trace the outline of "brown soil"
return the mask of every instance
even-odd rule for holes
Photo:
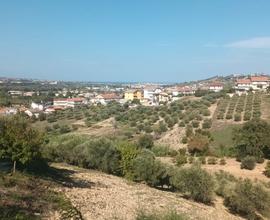
[[[81,212],[84,218],[91,220],[115,219],[134,220],[139,210],[143,210],[147,212],[159,212],[171,210],[174,210],[180,213],[184,213],[191,219],[207,219],[211,220],[222,219],[242,219],[231,214],[226,210],[222,204],[222,200],[218,198],[213,206],[208,206],[184,199],[176,193],[168,192],[152,188],[142,184],[133,183],[121,178],[91,170],[87,170],[61,164],[54,164],[55,167],[68,169],[74,172],[71,177],[76,180],[79,180],[90,183],[88,187],[62,187],[58,189],[66,194],[66,195]]]

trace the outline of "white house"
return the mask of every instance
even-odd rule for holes
[[[39,104],[32,102],[31,105],[32,110],[33,109],[42,111],[44,108],[45,107],[41,104]]]
[[[250,77],[250,78],[253,90],[265,90],[269,85],[269,77],[267,76],[254,76]]]
[[[235,87],[236,91],[248,91],[251,89],[256,91],[259,90],[265,90],[270,85],[270,81],[268,76],[253,76],[249,78],[239,79],[237,79],[235,83]]]
[[[223,90],[223,84],[219,82],[213,82],[209,84],[209,90],[214,92],[218,92],[222,90]]]
[[[53,105],[54,107],[71,108],[69,107],[73,108],[77,106],[79,106],[83,104],[84,103],[84,99],[82,98],[64,98],[60,99],[54,99],[53,101]]]

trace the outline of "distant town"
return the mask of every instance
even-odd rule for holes
[[[211,92],[213,93],[223,91],[234,93],[241,95],[250,91],[265,91],[269,88],[270,82],[270,77],[266,74],[253,74],[245,75],[236,74],[227,76],[218,76],[203,80],[191,82],[169,84],[147,83],[84,83],[76,82],[48,81],[25,79],[17,79],[0,77],[0,86],[1,90],[0,103],[1,103],[0,114],[4,115],[15,114],[19,112],[23,112],[29,116],[38,118],[40,114],[49,114],[69,108],[74,108],[78,106],[89,105],[105,105],[111,102],[117,102],[123,105],[126,103],[135,106],[139,104],[146,106],[157,106],[166,104],[180,99],[184,96],[199,96],[203,94]]]

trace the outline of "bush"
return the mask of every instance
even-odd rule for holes
[[[268,161],[266,165],[264,173],[265,175],[266,176],[270,178],[270,161]]]
[[[213,199],[214,186],[214,182],[212,176],[204,170],[198,166],[193,165],[189,168],[180,168],[176,170],[174,174],[171,178],[170,181],[172,186],[177,190],[185,194],[192,199],[196,201],[206,203],[210,203]]]
[[[203,129],[207,129],[211,128],[212,124],[212,120],[210,119],[205,119],[203,122],[202,127]]]
[[[62,134],[66,133],[71,132],[71,128],[67,125],[64,125],[60,127],[60,133]]]
[[[223,204],[229,208],[231,212],[239,214],[247,218],[248,219],[260,219],[262,218],[258,215],[267,216],[270,212],[270,205],[269,193],[265,190],[259,185],[254,185],[250,180],[246,179],[242,181],[240,181],[236,184],[235,188],[231,194],[226,196]]]
[[[234,116],[234,121],[241,121],[241,114],[240,113],[236,113]]]
[[[231,194],[233,189],[234,189],[235,183],[237,180],[234,176],[229,173],[222,170],[219,170],[219,171],[215,173],[216,187],[216,191],[215,189],[216,194],[223,197],[227,196]]]
[[[146,134],[141,136],[140,137],[138,141],[138,146],[141,148],[151,149],[154,146],[153,137],[154,136]]]
[[[176,163],[177,166],[181,166],[187,163],[187,157],[184,155],[179,153],[176,157],[175,159]]]
[[[199,162],[202,164],[206,164],[206,158],[203,156],[202,156],[198,158]]]
[[[185,135],[182,139],[182,143],[185,144],[188,142],[188,139]]]
[[[241,160],[241,169],[245,169],[252,170],[254,169],[256,165],[256,161],[255,157],[249,156],[247,156]]]
[[[209,157],[207,161],[208,164],[213,165],[217,164],[217,159],[213,157]]]
[[[194,157],[190,156],[189,158],[188,156],[188,161],[191,165],[194,161]]]
[[[151,152],[147,150],[143,150],[132,162],[132,168],[134,179],[132,180],[140,182],[142,181],[145,182],[149,185],[155,187],[162,187],[165,185],[169,186],[169,177],[166,166],[161,163],[160,161],[156,160],[152,152]]]
[[[180,214],[174,211],[172,211],[165,213],[152,214],[148,214],[143,211],[141,211],[137,214],[136,219],[137,220],[185,220],[187,219],[184,214]]]
[[[168,156],[176,155],[177,153],[178,152],[173,152],[176,150],[172,150],[169,146],[157,145],[156,147],[155,145],[152,149],[152,151],[155,155],[155,156],[159,157]]]
[[[128,179],[132,180],[134,178],[132,169],[132,165],[133,161],[137,156],[139,154],[139,150],[138,150],[136,145],[130,142],[125,141],[121,141],[121,142],[116,143],[116,147],[119,151],[121,155],[120,166],[122,168],[122,172],[124,176]]]
[[[226,165],[226,160],[223,158],[221,158],[219,162],[220,165]]]
[[[182,122],[179,122],[178,126],[181,127],[185,127],[185,125],[184,121],[180,121]]]
[[[198,128],[199,126],[199,121],[192,121],[192,124],[193,128]]]

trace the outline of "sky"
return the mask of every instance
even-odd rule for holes
[[[202,79],[217,75],[226,75],[236,73],[250,73],[259,72],[270,73],[270,0],[132,0],[0,0],[0,76],[56,80],[81,81],[150,82],[179,82]]]

